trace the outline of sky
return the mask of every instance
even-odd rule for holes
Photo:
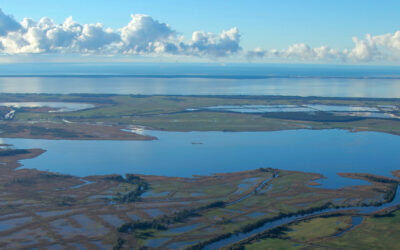
[[[94,0],[72,0],[66,1],[44,0],[1,0],[0,5],[0,62],[37,60],[52,61],[164,61],[196,62],[200,61],[235,62],[323,63],[354,64],[377,64],[400,65],[400,22],[398,16],[400,9],[400,1],[396,0],[375,1],[370,0],[334,1],[302,0],[273,0],[269,1],[261,0],[246,1],[242,0],[204,0],[200,1],[168,0],[122,0],[116,1]]]

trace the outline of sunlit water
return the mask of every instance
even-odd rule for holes
[[[77,141],[55,140],[19,139],[3,139],[3,143],[13,144],[18,148],[42,148],[48,151],[36,158],[22,161],[25,168],[34,168],[79,176],[134,173],[141,174],[190,177],[192,175],[205,175],[216,173],[241,171],[265,167],[320,173],[329,178],[320,181],[326,187],[337,187],[347,185],[353,185],[365,182],[338,177],[336,173],[341,172],[348,172],[369,173],[390,176],[390,171],[399,169],[400,155],[397,151],[400,147],[400,136],[373,132],[363,132],[353,133],[342,130],[296,130],[294,131],[260,132],[168,132],[150,131],[160,140],[152,141]],[[192,144],[194,142],[203,144]]]
[[[0,102],[0,106],[3,106],[15,108],[39,108],[46,107],[54,109],[56,109],[52,112],[70,112],[93,108],[96,106],[92,104],[82,103],[60,102]]]
[[[153,141],[63,141],[16,139],[4,139],[6,143],[14,144],[19,148],[43,148],[48,151],[37,158],[23,161],[25,167],[83,176],[90,175],[136,173],[175,176],[186,176],[238,171],[266,167],[322,173],[329,178],[322,181],[324,186],[335,187],[344,185],[362,183],[337,177],[336,172],[365,172],[390,176],[390,171],[399,168],[400,157],[397,153],[400,145],[400,137],[393,135],[369,132],[353,133],[337,130],[312,131],[307,129],[295,131],[226,133],[220,132],[192,132],[188,133],[152,131],[151,134],[157,136],[159,140]],[[298,96],[400,98],[400,79],[346,78],[294,78],[240,79],[203,78],[121,77],[0,77],[0,93],[56,93],[60,94],[73,93],[115,94],[180,95],[283,95]],[[191,144],[198,141],[204,144]]]
[[[323,78],[279,78],[257,79],[227,79],[205,78],[149,78],[127,77],[0,77],[0,93],[56,93],[60,94],[77,93],[118,94],[168,95],[278,95],[301,96],[346,97],[371,97],[400,98],[400,79],[367,79],[335,78],[331,79]]]

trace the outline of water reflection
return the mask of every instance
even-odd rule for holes
[[[388,105],[373,107],[361,106],[339,105],[332,105],[310,104],[303,104],[299,105],[222,105],[206,107],[201,108],[197,109],[191,108],[185,110],[189,112],[204,110],[209,110],[223,112],[250,113],[286,113],[296,113],[301,112],[311,114],[315,114],[315,112],[327,112],[336,115],[346,116],[369,117],[385,119],[400,119],[400,118],[391,112],[398,112],[399,107],[392,105]],[[384,111],[388,112],[390,113],[384,113]]]
[[[243,113],[255,113],[278,112],[311,112],[315,111],[334,112],[369,112],[379,112],[378,108],[372,107],[355,106],[343,105],[328,105],[306,104],[301,105],[221,105],[217,106],[207,107],[205,109],[217,110],[222,111],[229,111]],[[393,108],[387,111],[392,111],[397,110],[397,107],[393,106]]]
[[[201,78],[149,78],[127,77],[0,77],[0,92],[7,93],[58,93],[62,94],[71,93],[91,93],[114,94],[143,94],[150,95],[154,94],[165,95],[279,95],[302,96],[349,97],[383,97],[400,98],[400,79],[356,79],[302,78],[279,78],[257,79],[223,79]]]
[[[158,136],[159,140],[153,141],[79,141],[12,139],[5,139],[5,143],[15,144],[19,148],[42,148],[49,150],[37,158],[23,161],[25,167],[58,172],[80,176],[93,175],[135,173],[155,175],[178,176],[205,175],[213,173],[230,172],[267,167],[321,173],[329,178],[320,181],[327,187],[334,187],[348,185],[354,185],[354,180],[338,177],[336,172],[352,172],[369,173],[390,176],[390,171],[399,169],[400,156],[396,151],[400,144],[400,136],[371,132],[352,133],[341,130],[297,130],[295,131],[226,133],[222,132],[167,132],[153,131],[152,135]],[[193,145],[192,142],[201,142],[201,145]]]
[[[48,112],[70,112],[93,108],[96,106],[92,104],[82,103],[58,102],[6,102],[4,103],[0,103],[0,106],[3,106],[15,108],[19,109],[20,108],[38,108],[45,107],[55,109],[55,110]]]

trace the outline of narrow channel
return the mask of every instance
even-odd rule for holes
[[[269,178],[260,183],[253,191],[246,195],[240,198],[230,202],[225,206],[228,206],[233,205],[242,201],[250,197],[255,194],[260,190],[273,178],[275,178],[275,176],[270,178]]]
[[[362,223],[363,219],[363,217],[361,216],[352,216],[352,225],[348,228],[332,236],[333,237],[339,237],[343,235],[345,233],[351,230],[356,226],[360,225]]]
[[[359,207],[335,208],[330,208],[302,215],[298,215],[287,217],[266,223],[260,227],[254,229],[247,233],[243,233],[235,234],[229,237],[213,243],[204,247],[203,249],[210,249],[208,250],[217,249],[230,245],[238,242],[251,236],[273,228],[275,227],[284,225],[299,219],[302,219],[312,215],[320,215],[329,212],[336,212],[352,210],[357,210],[361,213],[370,213],[375,212],[382,209],[394,206],[400,204],[400,196],[399,194],[400,190],[400,186],[398,186],[396,191],[395,198],[390,202],[383,204],[379,206]]]

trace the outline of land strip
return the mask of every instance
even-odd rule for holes
[[[12,106],[0,106],[0,130],[3,137],[23,138],[68,139],[113,139],[138,140],[155,139],[139,135],[134,135],[135,131],[129,132],[119,130],[139,127],[147,129],[170,131],[273,131],[295,129],[345,129],[353,132],[362,131],[376,131],[400,135],[400,99],[388,98],[332,98],[310,97],[272,96],[154,96],[132,95],[100,95],[84,94],[62,95],[28,94],[0,94],[0,98],[3,103],[48,103],[55,102],[62,103],[89,104],[95,107],[69,112],[58,112],[52,108],[24,107],[16,108]],[[13,115],[6,115],[13,111]]]

